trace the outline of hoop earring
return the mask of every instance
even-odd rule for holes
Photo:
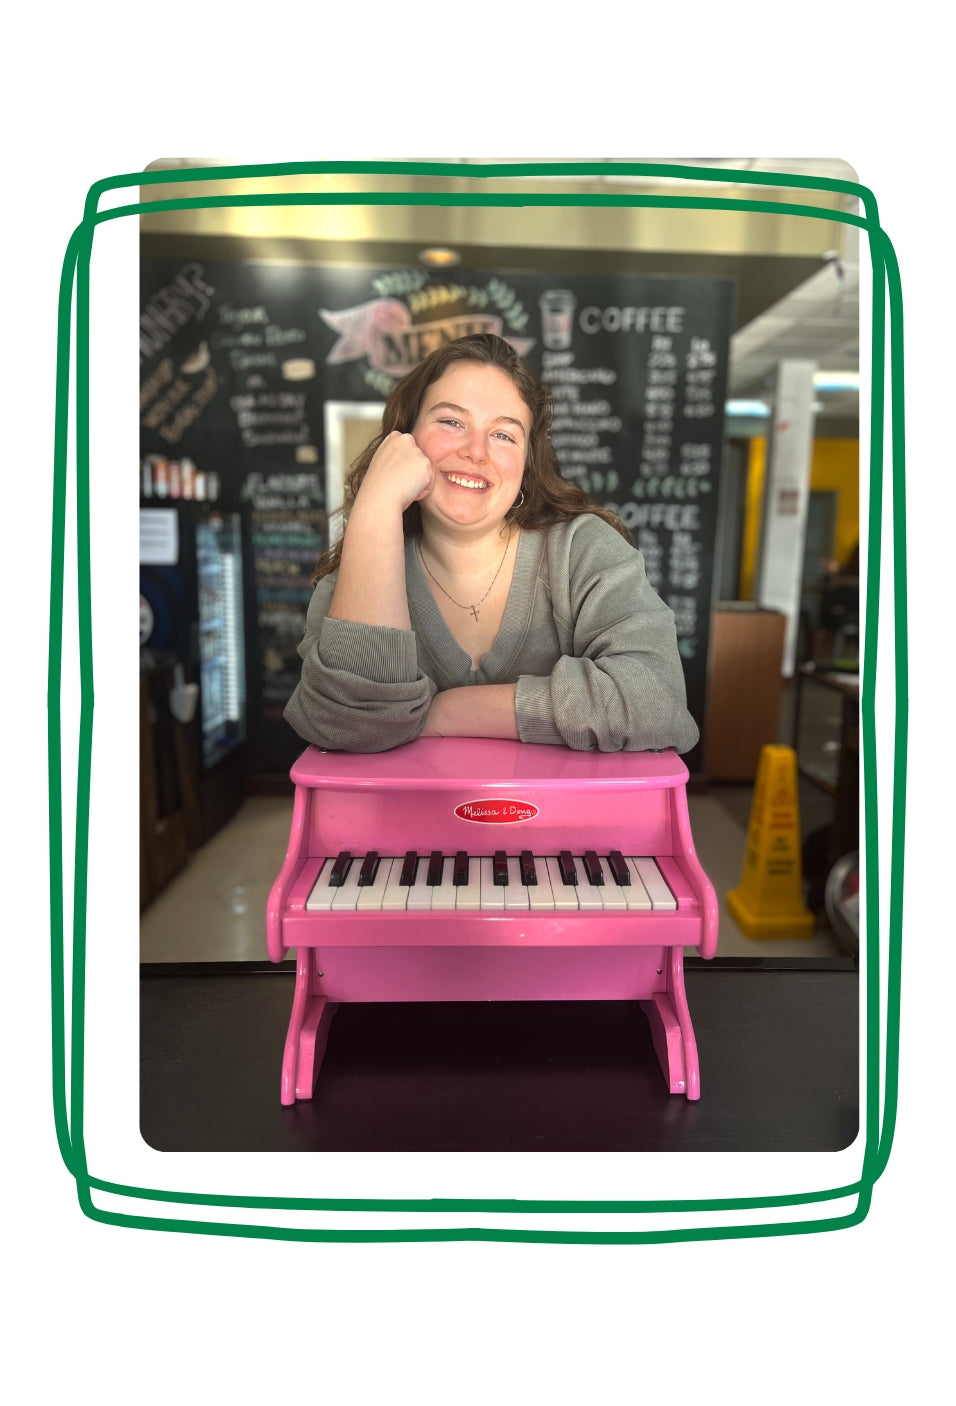
[[[519,496],[512,505],[512,510],[521,508],[520,507],[524,505],[525,497],[523,490],[519,490]]]

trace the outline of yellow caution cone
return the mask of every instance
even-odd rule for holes
[[[740,884],[727,893],[728,909],[747,938],[810,938],[815,928],[815,916],[803,903],[801,847],[797,782],[796,753],[792,748],[780,745],[764,745],[761,751],[747,837],[747,846]]]

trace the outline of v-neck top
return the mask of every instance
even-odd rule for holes
[[[526,636],[529,617],[528,604],[534,592],[542,540],[539,534],[522,532],[519,536],[511,582],[501,623],[491,648],[474,668],[471,654],[458,643],[445,619],[425,576],[415,541],[407,541],[405,553],[406,586],[410,618],[418,644],[419,660],[427,659],[429,666],[426,670],[434,680],[439,690],[465,685],[506,681],[504,675],[519,652]]]
[[[329,749],[365,752],[385,751],[420,735],[433,694],[449,688],[514,683],[517,730],[521,741],[567,745],[579,750],[642,750],[667,747],[686,752],[697,742],[698,730],[686,707],[686,694],[673,614],[647,581],[642,555],[608,524],[593,514],[583,514],[570,521],[520,534],[509,592],[499,631],[477,668],[451,632],[425,578],[413,538],[405,543],[405,574],[411,631],[327,618],[337,573],[321,578],[313,592],[299,653],[303,661],[300,681],[285,710],[285,717],[303,739]]]

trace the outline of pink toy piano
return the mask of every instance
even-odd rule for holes
[[[644,1011],[669,1091],[696,1100],[700,1094],[697,1048],[684,988],[683,949],[691,946],[705,959],[716,952],[718,912],[715,893],[695,854],[686,799],[687,769],[674,751],[605,754],[490,739],[421,739],[386,753],[362,755],[306,749],[291,770],[295,793],[288,851],[267,903],[268,957],[278,964],[295,948],[297,976],[282,1068],[281,1101],[287,1105],[312,1096],[335,1010],[340,1002],[635,999]]]

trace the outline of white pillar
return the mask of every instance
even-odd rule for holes
[[[794,673],[803,569],[803,559],[815,422],[813,378],[817,363],[803,360],[785,360],[777,365],[763,496],[755,596],[760,605],[783,612],[786,617],[782,673],[789,678]]]

